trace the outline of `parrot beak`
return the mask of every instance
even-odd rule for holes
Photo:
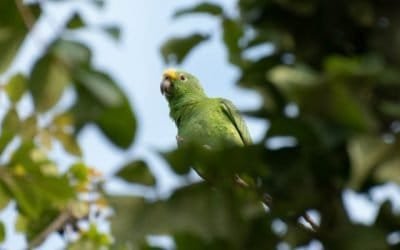
[[[168,96],[171,94],[170,92],[172,84],[172,81],[177,79],[178,77],[176,70],[172,69],[168,69],[164,71],[163,75],[163,79],[161,83],[160,88],[162,95],[167,96]]]
[[[170,80],[168,78],[164,78],[162,82],[161,83],[160,87],[161,93],[162,95],[167,96],[169,95],[169,92],[172,84]]]

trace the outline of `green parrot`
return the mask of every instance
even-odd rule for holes
[[[243,146],[253,144],[245,122],[233,104],[228,100],[221,98],[211,98],[206,95],[198,79],[191,74],[180,70],[168,69],[164,71],[160,88],[162,93],[166,98],[168,102],[170,110],[170,116],[174,121],[178,130],[177,140],[179,145],[186,143],[193,143],[197,145],[201,145],[209,149],[217,149],[232,146]]]

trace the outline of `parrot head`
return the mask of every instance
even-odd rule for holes
[[[164,71],[162,81],[160,87],[161,92],[168,100],[172,100],[187,96],[196,96],[201,97],[205,96],[204,92],[197,78],[189,73],[180,70],[172,69],[168,69]]]

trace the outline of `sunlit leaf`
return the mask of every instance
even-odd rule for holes
[[[20,134],[23,140],[32,140],[36,135],[38,130],[37,117],[36,115],[31,115],[21,122],[21,130]]]
[[[382,138],[375,136],[358,136],[349,141],[348,148],[349,153],[351,162],[352,170],[352,176],[350,185],[354,187],[359,187],[370,173],[373,168],[381,161],[384,160],[391,151],[392,145],[385,143]]]
[[[150,186],[154,186],[156,184],[156,180],[154,177],[145,161],[141,160],[137,160],[139,161],[134,161],[127,164],[122,167],[116,174],[116,176],[117,176],[128,182],[146,185]]]
[[[88,181],[89,179],[89,168],[85,165],[82,163],[75,163],[70,167],[68,171],[71,176],[79,182],[84,183]]]
[[[184,37],[178,37],[172,38],[163,44],[161,48],[161,53],[165,63],[176,63],[181,64],[183,61],[189,53],[193,49],[198,45],[204,41],[208,40],[209,36],[197,33],[195,34]]]
[[[378,165],[377,169],[374,174],[376,179],[383,182],[389,181],[393,182],[398,183],[400,184],[400,156],[394,157],[385,161],[379,166]]]
[[[25,92],[27,87],[27,80],[25,76],[21,74],[15,74],[9,81],[5,86],[5,90],[10,100],[15,103],[19,101]]]
[[[7,176],[2,178],[3,182],[5,186],[10,192],[15,199],[20,212],[29,217],[33,218],[37,218],[39,215],[41,207],[41,202],[35,191],[35,188],[31,186],[25,181],[23,177],[17,177]]]

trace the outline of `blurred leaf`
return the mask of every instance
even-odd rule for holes
[[[227,18],[224,18],[222,23],[223,33],[223,40],[228,51],[229,59],[230,63],[237,65],[239,65],[242,63],[241,52],[242,54],[242,49],[240,45],[240,39],[243,37],[244,33],[244,28],[240,22],[239,21]]]
[[[51,150],[53,146],[53,139],[51,133],[47,130],[41,130],[38,136],[39,143],[47,150]]]
[[[373,25],[376,18],[373,5],[371,3],[364,1],[353,1],[349,3],[349,5],[348,10],[350,15],[355,21],[361,25],[365,26],[370,27]]]
[[[1,180],[1,177],[0,178],[0,210],[2,210],[8,205],[11,200],[11,198],[9,194],[5,188]],[[1,172],[0,174],[1,175]]]
[[[40,211],[40,200],[35,192],[34,188],[29,185],[25,182],[24,178],[19,177],[3,176],[2,178],[3,182],[12,195],[15,199],[20,212],[25,215],[32,218],[38,218]]]
[[[125,149],[131,145],[134,139],[136,130],[136,120],[132,109],[126,96],[109,75],[90,69],[82,69],[75,75],[77,84],[78,98],[77,102],[71,111],[74,117],[78,130],[86,124],[92,122],[96,123],[102,131],[115,145]]]
[[[287,66],[280,65],[282,66],[277,66],[271,69],[267,73],[267,78],[285,92],[289,92],[296,93],[297,88],[305,88],[314,86],[319,83],[319,77],[316,72],[306,67],[299,65],[293,67]]]
[[[21,130],[20,135],[24,141],[25,140],[28,141],[33,140],[33,139],[37,134],[38,130],[37,117],[36,115],[31,115],[21,122]]]
[[[51,204],[61,205],[65,205],[67,201],[75,197],[75,192],[70,184],[68,179],[64,176],[36,176],[37,179],[32,181],[31,185],[35,185],[36,182],[38,191],[41,195],[44,198],[51,202]]]
[[[17,218],[16,219],[15,225],[15,229],[17,232],[24,233],[27,231],[28,225],[28,219],[23,215],[19,214]]]
[[[385,161],[379,166],[377,168],[374,174],[375,177],[378,181],[383,182],[396,182],[396,183],[400,184],[400,157],[398,156],[394,156],[394,157],[389,159]]]
[[[175,18],[184,16],[190,14],[209,14],[214,16],[218,16],[223,14],[223,10],[221,6],[216,4],[205,2],[203,3],[201,3],[193,7],[181,9],[175,12],[174,16]]]
[[[140,184],[144,185],[153,186],[156,184],[156,180],[152,173],[151,172],[146,162],[142,160],[136,160],[138,161],[133,161],[123,166],[116,174],[116,176],[117,176],[128,182]]]
[[[112,107],[113,106],[120,106],[123,102],[123,95],[121,91],[116,88],[116,83],[107,75],[96,71],[86,70],[80,70],[75,76],[79,82],[79,84],[82,84],[96,99],[100,101],[102,106]]]
[[[330,86],[329,91],[331,97],[330,110],[331,114],[335,121],[349,129],[355,130],[364,132],[368,130],[373,132],[376,127],[375,121],[372,116],[359,100],[354,96],[344,84],[338,84],[334,84]],[[345,109],[342,107],[346,107]]]
[[[31,77],[29,80],[29,88],[32,95],[33,99],[36,109],[40,112],[46,111],[56,105],[59,100],[64,92],[65,88],[71,83],[71,78],[69,70],[65,64],[57,58],[52,55],[48,54],[39,59],[36,63],[33,68],[31,73]]]
[[[21,98],[25,92],[27,88],[27,80],[25,76],[21,74],[16,74],[11,78],[5,86],[5,90],[10,100],[14,103],[18,102]]]
[[[103,0],[92,0],[92,1],[96,6],[100,8],[104,7],[105,1]]]
[[[3,242],[5,240],[6,236],[6,229],[4,223],[0,221],[0,242]]]
[[[53,134],[53,135],[62,145],[65,151],[73,155],[78,156],[82,156],[82,152],[80,147],[77,142],[76,138],[71,134],[68,134],[62,131],[58,131],[54,133]]]
[[[15,109],[12,108],[8,110],[8,111],[3,119],[1,128],[0,143],[0,152],[3,152],[6,147],[12,140],[19,130],[20,126],[20,122],[19,117]]]
[[[59,39],[51,44],[51,52],[54,56],[60,60],[70,69],[78,68],[89,65],[91,62],[92,57],[92,53],[90,49],[85,45],[79,42],[63,39]]]
[[[360,187],[376,165],[381,161],[384,160],[391,151],[392,145],[385,143],[382,138],[375,136],[370,136],[366,135],[364,136],[359,136],[352,138],[349,142],[347,147],[349,154],[351,162],[352,172],[352,176],[350,186],[357,188]]]
[[[0,2],[0,13],[4,13],[0,17],[0,28],[1,32],[0,41],[0,51],[3,51],[0,54],[0,74],[7,70],[7,69],[12,62],[28,32],[28,29],[16,5],[15,1],[11,0],[4,0]],[[31,21],[35,22],[40,13],[39,4],[31,4],[29,5],[24,5],[25,11],[34,19]]]
[[[396,102],[383,101],[379,106],[379,108],[384,114],[395,117],[400,119],[400,103]]]
[[[251,200],[241,199],[230,192],[212,188],[203,183],[201,184],[194,184],[180,189],[176,192],[166,201],[159,201],[146,204],[139,200],[127,197],[110,197],[110,201],[116,211],[121,217],[118,216],[113,218],[113,231],[119,242],[139,242],[145,235],[152,234],[170,234],[176,232],[186,232],[194,234],[205,240],[220,239],[224,239],[237,244],[243,240],[243,233],[246,225],[244,220],[245,214],[241,212],[244,207],[255,206],[261,206],[256,202]],[[123,220],[123,214],[129,214],[130,221]],[[260,208],[258,212],[262,212]]]
[[[85,24],[81,16],[78,12],[75,12],[70,18],[67,22],[67,28],[70,29],[79,29],[85,27]]]
[[[205,240],[198,236],[194,234],[188,233],[178,233],[174,234],[174,239],[176,247],[177,250],[201,250],[205,249],[209,250],[228,249],[234,249],[236,248],[232,245],[228,243],[230,242],[220,239],[210,240]]]
[[[25,233],[29,244],[31,244],[31,241],[34,239],[41,233],[54,221],[55,221],[60,212],[57,210],[49,208],[43,210],[39,217],[35,218],[21,217],[18,218],[18,223],[21,225],[17,225],[21,231]]]
[[[89,180],[89,168],[85,165],[82,163],[75,163],[68,170],[72,177],[78,181],[78,182],[85,183]]]
[[[325,241],[324,246],[328,249],[355,250],[374,249],[386,250],[390,249],[386,240],[386,236],[384,230],[375,227],[371,227],[362,225],[349,225],[341,227],[339,231],[334,232],[336,233],[329,232],[329,240]]]
[[[378,56],[374,54],[369,54],[362,57],[356,57],[334,56],[330,56],[325,59],[324,66],[325,70],[330,76],[339,77],[346,78],[344,77],[364,76],[368,76],[370,77],[375,76],[379,73],[384,69],[384,63],[382,59]]]
[[[196,33],[185,37],[178,37],[172,38],[165,42],[161,48],[161,53],[163,57],[165,63],[176,63],[181,64],[183,61],[189,53],[194,48],[201,43],[209,39],[210,36]]]
[[[81,232],[81,236],[80,239],[70,244],[67,248],[69,250],[80,250],[84,249],[87,250],[110,249],[106,247],[110,245],[111,245],[111,240],[109,236],[105,233],[100,232],[97,227],[97,225],[91,224],[88,230]]]
[[[120,27],[116,26],[105,26],[101,28],[107,33],[105,34],[107,34],[112,38],[117,41],[120,40],[121,35],[121,31]]]

